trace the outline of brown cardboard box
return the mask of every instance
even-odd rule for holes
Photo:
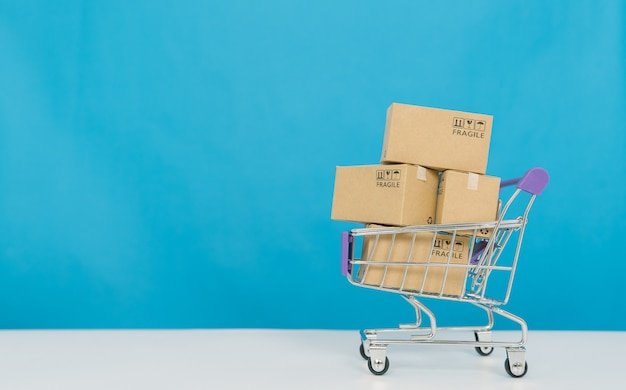
[[[486,172],[492,125],[492,116],[487,115],[409,105],[396,103],[392,103],[388,108],[381,163],[406,163],[419,165],[441,171],[450,169],[484,174]]]
[[[452,236],[445,234],[437,234],[433,243],[434,233],[425,232],[416,234],[413,242],[413,233],[402,233],[396,234],[391,250],[392,235],[380,235],[377,243],[375,236],[364,236],[361,260],[386,262],[389,255],[389,261],[405,265],[365,265],[360,268],[359,275],[365,285],[372,285],[401,290],[435,294],[442,294],[450,296],[459,296],[464,293],[467,267],[451,267],[419,265],[407,266],[407,262],[416,263],[427,263],[429,254],[432,248],[431,264],[447,264],[451,247],[452,255],[449,263],[467,265],[469,257],[469,237],[456,236],[454,245],[451,245]],[[445,285],[441,290],[445,275]],[[378,227],[373,224],[367,227]],[[424,283],[424,274],[427,278]]]
[[[436,216],[435,220],[438,224],[474,222],[484,222],[495,221],[497,216],[500,181],[500,177],[482,175],[449,170],[442,172],[438,193]],[[491,231],[479,231],[478,236],[487,237],[491,236]],[[473,234],[473,232],[461,232],[465,234]]]
[[[337,167],[331,214],[331,219],[365,223],[375,223],[398,226],[432,224],[434,220],[438,181],[438,173],[425,168],[406,164],[394,164],[390,165],[372,165]]]

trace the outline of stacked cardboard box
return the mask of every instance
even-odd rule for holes
[[[423,167],[407,164],[395,164],[391,165],[372,165],[341,167],[336,168],[335,185],[331,219],[398,226],[417,225],[432,223],[435,218],[437,191],[439,178],[437,172]]]
[[[442,266],[448,263],[448,259],[450,255],[450,264],[468,264],[469,237],[457,236],[453,243],[451,235],[424,232],[415,234],[409,233],[400,233],[395,235],[391,245],[392,235],[382,235],[377,239],[372,236],[365,236],[363,246],[361,259],[365,261],[384,262],[389,258],[390,263],[399,263],[387,266],[379,265],[371,265],[359,268],[359,279],[370,285],[436,294],[441,293],[452,296],[461,296],[465,283],[466,268]],[[429,266],[421,265],[405,265],[409,263],[424,263],[428,261]],[[366,227],[381,227],[370,224]]]
[[[380,165],[337,167],[331,215],[331,219],[390,226],[403,226],[439,223],[486,222],[496,220],[500,178],[486,175],[493,117],[488,115],[394,103],[388,108]],[[444,291],[447,295],[460,295],[464,286],[464,279],[456,277],[456,271],[451,274],[450,270],[464,270],[460,268],[452,268],[446,273],[438,276],[438,272],[443,272],[444,267],[429,267],[425,281],[424,270],[419,267],[388,267],[385,273],[382,266],[369,266],[363,279],[368,284],[430,292]],[[392,244],[380,239],[374,252],[368,239],[363,244],[363,254],[371,257],[370,261],[388,261],[391,252],[401,253],[405,245],[402,239]],[[430,248],[430,240],[425,236],[417,240],[428,244],[413,244],[415,256]],[[469,238],[459,236],[451,246],[469,251]],[[453,260],[467,263],[470,254],[463,253]],[[411,277],[403,275],[406,268],[411,268]],[[484,231],[477,234],[488,237],[492,232]],[[442,260],[433,254],[430,261],[435,262]],[[393,256],[406,262],[406,255]],[[405,281],[403,286],[397,285],[401,279]],[[416,257],[414,261],[426,261]],[[442,289],[443,278],[447,281]]]

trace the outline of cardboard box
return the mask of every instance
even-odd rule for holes
[[[452,169],[482,174],[486,173],[492,126],[492,116],[487,115],[393,103],[388,108],[381,163],[406,163],[419,165],[441,171]]]
[[[399,265],[363,265],[359,270],[359,276],[364,284],[421,293],[452,296],[461,296],[465,290],[467,267],[448,267],[433,265],[427,265],[429,254],[432,250],[430,264],[455,264],[468,265],[470,244],[468,237],[457,236],[453,245],[451,235],[430,233],[416,233],[413,241],[414,233],[401,233],[396,235],[391,249],[392,235],[380,235],[378,240],[373,236],[364,236],[361,260],[386,262],[389,255],[389,260]],[[425,265],[405,265],[408,263],[421,263]],[[452,248],[452,255],[448,263],[448,256]],[[367,227],[377,227],[372,224]],[[445,278],[445,286],[442,286]]]
[[[499,201],[500,177],[482,175],[449,170],[442,172],[438,193],[436,216],[435,220],[438,224],[474,222],[486,222],[495,221],[497,217]],[[490,237],[491,230],[478,231],[478,237]],[[464,234],[473,234],[473,232],[460,232]]]
[[[399,226],[432,224],[434,221],[438,182],[438,172],[426,168],[405,164],[394,164],[392,165],[372,165],[337,167],[331,214],[332,220],[341,220],[362,223],[374,223]]]

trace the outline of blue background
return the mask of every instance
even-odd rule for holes
[[[624,279],[626,85],[625,6],[620,1],[313,1],[66,1],[2,1],[0,12],[0,328],[180,328],[195,327],[357,328],[411,321],[411,310],[398,296],[353,287],[339,273],[339,233],[358,225],[329,220],[336,166],[377,163],[381,150],[387,106],[396,102],[491,114],[495,119],[487,174],[511,178],[536,165],[548,169],[552,182],[533,208],[509,309],[525,318],[531,329],[626,329]],[[473,319],[474,313],[434,301],[444,321]]]

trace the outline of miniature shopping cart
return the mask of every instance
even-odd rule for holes
[[[506,351],[505,371],[513,377],[523,377],[528,369],[524,348],[527,338],[527,324],[522,318],[502,309],[509,299],[528,215],[536,196],[540,195],[550,179],[543,168],[532,168],[519,178],[501,182],[501,198],[505,190],[512,193],[507,201],[500,203],[496,221],[399,227],[365,227],[342,233],[342,272],[353,285],[400,294],[416,311],[416,322],[396,328],[361,330],[360,354],[367,361],[369,370],[376,375],[383,375],[389,368],[388,345],[406,343],[473,346],[480,356],[488,356],[495,347],[504,347]],[[488,323],[478,326],[438,327],[435,314],[421,301],[430,298],[463,302],[485,310]],[[494,313],[519,325],[521,337],[513,341],[497,341],[493,339]],[[422,313],[428,318],[428,324],[422,324]],[[442,338],[441,333],[455,336]],[[509,220],[507,215],[517,215]]]

